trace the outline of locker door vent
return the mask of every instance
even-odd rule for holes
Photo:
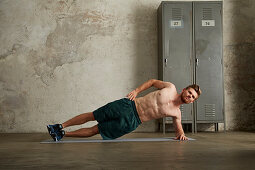
[[[215,104],[205,104],[205,116],[208,117],[215,117]]]
[[[181,113],[185,112],[184,111],[184,106],[182,105],[181,104],[180,109]]]
[[[172,20],[182,20],[183,18],[183,13],[181,8],[172,8]]]
[[[212,20],[212,8],[203,8],[203,20]]]

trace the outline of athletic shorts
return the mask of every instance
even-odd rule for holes
[[[99,132],[104,140],[110,139],[114,139],[122,136],[136,129],[141,123],[141,121],[139,117],[136,109],[135,102],[126,98],[122,98],[124,99],[117,100],[109,103],[99,108],[93,112],[95,119],[98,123],[98,126]]]

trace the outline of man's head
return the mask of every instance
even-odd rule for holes
[[[198,99],[202,92],[198,85],[194,84],[193,84],[191,85],[190,85],[183,89],[181,95],[181,100],[185,103],[187,104],[192,103],[196,100]]]

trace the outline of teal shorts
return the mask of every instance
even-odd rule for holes
[[[122,98],[124,99],[117,100],[109,103],[99,108],[93,112],[95,119],[98,123],[98,126],[99,132],[104,140],[113,139],[120,137],[136,129],[141,123],[141,121],[139,117],[136,109],[135,102],[126,98]]]

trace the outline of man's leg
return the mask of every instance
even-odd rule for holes
[[[63,128],[64,128],[75,125],[79,125],[85,123],[89,121],[93,121],[95,120],[94,116],[92,112],[88,112],[90,113],[84,113],[74,117],[74,118],[71,119],[67,121],[62,124]]]
[[[74,117],[71,119],[67,121],[62,124],[49,125],[47,126],[49,133],[53,139],[53,140],[57,141],[61,140],[64,136],[83,137],[87,137],[92,136],[98,133],[99,133],[99,131],[97,125],[93,127],[80,129],[76,131],[70,132],[66,132],[63,130],[62,129],[67,127],[75,125],[79,125],[85,123],[89,121],[93,121],[95,120],[94,116],[92,112],[88,112],[90,113],[84,113]]]
[[[92,112],[88,112],[90,113],[84,113],[77,116],[67,121],[62,124],[63,128],[75,125],[78,125],[83,124],[89,121],[93,121],[95,120],[94,116]],[[75,131],[69,132],[65,132],[65,137],[88,137],[93,136],[99,133],[98,126],[96,125],[90,128],[83,128]]]
[[[90,128],[84,128],[74,131],[71,132],[67,132],[65,133],[65,137],[88,137],[93,136],[99,133],[98,126],[96,125]]]

